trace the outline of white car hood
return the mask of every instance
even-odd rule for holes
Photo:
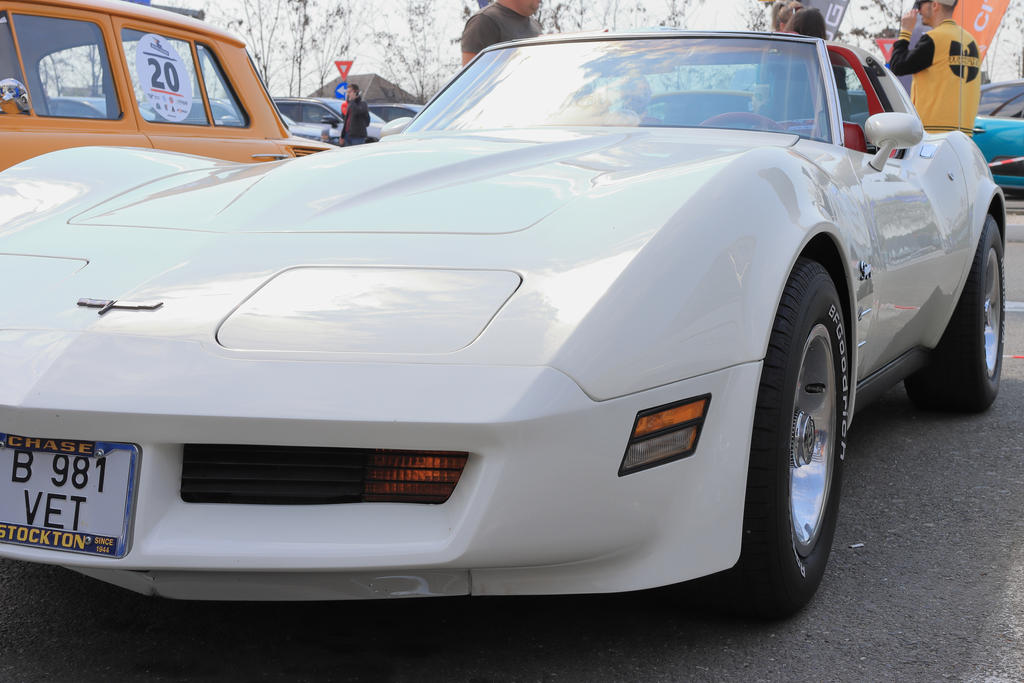
[[[795,135],[701,131],[691,136],[605,129],[601,132],[545,131],[515,131],[472,136],[458,135],[409,136],[329,154],[319,154],[284,163],[188,171],[167,176],[139,186],[98,205],[71,219],[78,224],[237,232],[504,233],[527,229],[579,196],[648,175],[666,167],[700,164],[738,153],[752,145],[792,145]]]
[[[172,347],[241,360],[338,360],[343,362],[553,366],[573,377],[592,396],[605,398],[658,383],[663,375],[686,378],[752,355],[736,346],[746,337],[723,317],[722,301],[735,301],[754,247],[747,236],[722,244],[713,208],[736,198],[736,182],[771,183],[758,170],[799,158],[790,148],[796,136],[742,131],[610,130],[517,132],[472,136],[422,135],[274,164],[243,166],[153,151],[82,148],[49,154],[0,174],[0,285],[26,295],[7,297],[0,340],[12,366],[24,369],[23,392],[53,363],[89,363],[97,344],[126,349],[159,365]],[[631,354],[647,354],[645,343],[619,349],[613,364],[589,357],[634,328],[622,320],[663,316],[651,308],[653,277],[671,252],[690,322],[677,336],[665,337],[674,365],[657,365],[657,377],[637,376]],[[156,310],[115,309],[105,313],[75,305],[82,298],[162,305]],[[704,349],[700,354],[681,353],[684,343]]]

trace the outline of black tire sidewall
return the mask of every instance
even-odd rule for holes
[[[786,345],[785,377],[783,383],[783,405],[779,406],[775,427],[777,462],[774,497],[775,503],[775,531],[776,583],[784,591],[785,599],[795,607],[804,605],[813,595],[823,576],[832,545],[838,513],[848,417],[849,385],[849,362],[844,315],[836,289],[825,269],[815,263],[797,265],[812,269],[813,275]],[[832,427],[835,438],[829,495],[821,523],[822,527],[814,547],[806,557],[801,557],[796,548],[792,527],[790,494],[790,443],[793,414],[792,398],[796,395],[797,385],[804,344],[812,329],[820,323],[828,330],[832,349],[835,384],[836,419]]]
[[[997,331],[998,345],[996,352],[996,363],[993,374],[989,376],[986,358],[986,352],[983,336],[985,321],[984,303],[987,293],[985,286],[986,282],[986,270],[989,252],[994,250],[996,252],[1001,306],[1005,299],[1005,282],[1004,251],[997,224],[992,217],[987,216],[977,255],[978,296],[976,301],[972,302],[974,307],[974,323],[977,334],[979,348],[976,361],[981,364],[978,373],[981,383],[982,400],[986,406],[992,403],[998,392],[1001,373],[1002,359],[1005,330],[1005,309],[1000,311],[999,331]]]
[[[1001,307],[995,368],[992,374],[988,373],[984,335],[986,287],[986,269],[990,252],[995,251],[997,259],[1000,299],[1005,304],[1005,273],[1004,246],[998,224],[991,215],[987,215],[972,259],[967,277],[954,310],[938,344],[931,354],[927,366],[905,379],[906,390],[914,404],[923,409],[965,412],[979,412],[988,408],[997,396],[1001,377],[1003,346],[1005,342],[1005,309]]]

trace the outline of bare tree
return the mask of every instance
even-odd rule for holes
[[[872,23],[876,26],[880,25],[882,30],[889,27],[898,27],[904,10],[904,3],[899,0],[868,0],[861,4],[860,8],[864,13],[864,15],[875,19]],[[875,29],[876,33],[880,29]]]
[[[660,22],[661,26],[681,28],[685,26],[685,18],[681,0],[669,0],[668,5],[668,12],[664,19]]]
[[[1012,1],[1007,9],[1002,21],[985,57],[985,65],[989,73],[997,72],[1002,75],[997,78],[1009,78],[1020,77],[1024,72],[1024,10],[1024,4]]]
[[[210,22],[223,26],[240,34],[247,46],[254,63],[265,84],[273,92],[283,45],[279,32],[285,14],[286,0],[240,0],[235,12],[229,12],[223,5],[217,5],[217,11],[210,14]]]
[[[649,16],[648,3],[643,0],[605,0],[603,7],[597,3],[593,3],[594,11],[597,20],[594,25],[587,28],[604,28],[612,30],[638,28],[652,25]]]
[[[463,23],[470,18],[470,16],[480,9],[479,4],[476,0],[463,0],[461,12]]]
[[[658,25],[677,28],[689,28],[694,15],[699,9],[705,5],[705,0],[672,0],[668,0],[667,5],[668,12]],[[757,2],[757,6],[761,6],[761,2]],[[744,10],[749,9],[745,5]]]
[[[747,0],[740,10],[742,20],[746,29],[753,31],[765,31],[769,30],[769,20],[768,11],[770,6],[765,3],[759,1]]]
[[[569,10],[568,3],[564,2],[555,2],[551,1],[542,4],[536,17],[542,29],[542,33],[561,33],[567,31],[568,20],[567,15]]]
[[[303,80],[305,75],[303,69],[306,51],[309,47],[309,39],[312,34],[310,30],[312,21],[311,14],[313,0],[286,0],[288,13],[287,22],[291,40],[292,58],[288,63],[288,95],[292,96],[301,95]]]
[[[384,16],[387,28],[375,32],[376,44],[389,56],[383,67],[391,79],[409,85],[409,92],[420,102],[426,102],[458,69],[457,52],[451,49],[448,40],[439,39],[440,29],[438,12],[434,2],[427,0],[403,0],[399,3],[398,16]]]
[[[69,96],[98,97],[103,95],[104,67],[105,55],[100,52],[96,44],[86,44],[72,47],[52,53],[40,60],[38,71],[44,89],[50,96]]]
[[[848,15],[844,21],[847,29],[837,31],[836,38],[856,44],[865,49],[876,51],[875,38],[895,38],[898,32],[903,11],[903,3],[898,0],[866,0],[857,7],[859,11],[854,24],[851,20],[855,18]]]
[[[627,4],[618,10],[619,20],[620,26],[624,28],[640,28],[648,26],[652,24],[646,4],[643,0],[637,0]],[[701,3],[704,0],[694,0]]]
[[[1004,32],[1007,37],[1012,36],[1016,36],[1015,46],[1018,50],[1017,57],[1013,60],[1016,67],[1015,74],[1018,78],[1024,76],[1024,38],[1024,6],[1020,3],[1015,3],[1007,10],[1007,22],[1004,28],[1001,24],[1000,33]]]
[[[601,27],[593,25],[592,20],[592,3],[587,0],[572,0],[569,4],[569,10],[568,15],[572,25],[576,31],[583,31]]]
[[[652,17],[648,2],[641,0],[553,0],[542,4],[537,18],[545,33],[553,33],[608,29],[640,28],[652,25],[685,28],[696,11],[705,4],[705,0],[668,0],[668,12],[659,20]]]
[[[322,3],[314,12],[312,33],[315,37],[310,46],[314,63],[314,76],[318,85],[318,90],[322,90],[335,72],[334,61],[352,57],[352,51],[357,41],[357,37],[363,27],[362,19],[365,15],[363,4],[357,0],[337,0],[332,3]]]
[[[602,26],[611,30],[616,30],[618,25],[620,6],[620,0],[605,0],[602,7],[596,5],[595,11],[599,16],[598,22]]]
[[[594,2],[586,0],[561,0],[557,2],[543,3],[536,17],[541,26],[544,33],[555,33],[576,32],[598,28],[604,28],[604,26],[599,27],[593,17],[592,7]]]
[[[272,93],[286,92],[290,95],[305,95],[311,82],[322,88],[330,80],[335,60],[351,57],[357,46],[359,32],[363,25],[365,0],[238,0],[233,12],[228,13],[227,5],[216,3],[208,14],[209,21],[240,34],[246,44],[257,70]],[[173,4],[179,0],[162,0]]]

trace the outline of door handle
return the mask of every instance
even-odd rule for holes
[[[278,153],[260,153],[258,154],[252,154],[251,157],[252,159],[261,160],[266,160],[270,161],[275,160],[280,160],[290,158],[290,156],[286,154]]]
[[[981,134],[987,131],[984,127],[976,126],[975,126],[972,131],[975,134]]]

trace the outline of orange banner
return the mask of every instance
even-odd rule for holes
[[[958,23],[966,30],[971,33],[978,45],[980,56],[983,60],[1008,7],[1010,0],[963,0],[954,11],[954,15]]]

